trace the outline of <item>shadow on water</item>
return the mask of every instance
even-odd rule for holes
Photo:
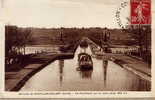
[[[141,80],[143,79],[139,78],[138,83],[139,83],[138,87],[137,87],[139,91],[150,91],[151,89],[151,83],[146,80]],[[132,88],[135,86],[133,85],[132,84],[133,87]]]
[[[81,78],[85,79],[88,78],[86,79],[91,79],[93,70],[89,70],[85,71],[79,71],[79,73],[81,77]]]
[[[104,85],[106,88],[106,84],[107,74],[108,62],[108,60],[103,60],[102,66],[103,70],[104,81]]]
[[[59,71],[60,77],[59,75],[60,79],[60,87],[62,85],[63,79],[63,72],[64,64],[64,60],[59,60]]]

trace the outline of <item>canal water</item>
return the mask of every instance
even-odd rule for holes
[[[128,71],[111,61],[105,60],[101,60],[94,58],[92,58],[93,62],[93,70],[85,71],[77,71],[76,69],[78,66],[77,57],[80,52],[86,52],[91,55],[92,55],[92,53],[90,47],[89,47],[85,49],[78,47],[75,53],[75,55],[73,59],[65,59],[57,60],[53,62],[37,73],[31,78],[27,81],[25,85],[22,87],[20,91],[145,91],[150,90],[150,82],[143,80],[139,77]]]

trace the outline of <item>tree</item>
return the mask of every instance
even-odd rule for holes
[[[148,51],[148,48],[151,47],[151,25],[132,25],[128,26],[128,28],[124,31],[131,33],[132,38],[135,40],[134,44],[135,46],[135,44],[139,46],[139,56],[143,58],[143,59],[148,58],[145,56],[147,56],[150,51],[151,53],[151,50]]]
[[[17,57],[22,56],[23,56],[22,53],[21,49],[24,48],[24,56],[25,54],[25,48],[26,44],[31,38],[31,31],[29,29],[25,29],[25,30],[21,28],[19,28],[16,26],[7,25],[6,27],[5,25],[5,59],[6,65],[9,65],[17,61],[18,60],[19,60],[21,59]]]
[[[18,37],[19,39],[17,40],[22,40],[17,42],[20,44],[17,44],[23,48],[23,52],[24,56],[25,54],[26,43],[27,45],[30,40],[31,42],[32,33],[31,35],[31,30],[29,28],[23,29],[24,28],[19,28],[18,31],[19,35],[18,33]]]

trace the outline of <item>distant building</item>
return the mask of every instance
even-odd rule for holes
[[[111,53],[118,54],[131,54],[133,52],[138,52],[139,47],[137,46],[127,46],[125,47],[120,47],[110,48],[111,52]]]

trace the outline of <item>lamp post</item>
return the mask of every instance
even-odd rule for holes
[[[102,36],[103,40],[102,38],[102,48],[104,48],[104,50],[107,54],[108,50],[108,41],[110,38],[110,33],[109,33],[107,28],[105,28],[105,29]]]
[[[142,28],[145,38],[146,38],[145,41],[145,50],[147,53],[147,47],[148,49],[147,44],[147,33],[146,29],[147,31],[146,27],[144,27]]]
[[[60,40],[62,44],[64,43],[63,38],[63,28],[61,28],[60,31]]]
[[[141,28],[142,28],[140,24],[138,24],[138,29],[139,33],[138,31],[139,38],[138,36],[139,48],[139,56],[143,58],[142,53],[143,49],[142,51],[143,48],[142,46],[142,42],[141,38],[142,40],[142,35],[141,30],[142,32]]]
[[[145,37],[144,40],[145,38],[144,43],[145,48],[145,52],[144,55],[145,53],[144,58],[147,62],[148,60],[148,31],[147,27],[144,26],[142,29],[143,32]]]

